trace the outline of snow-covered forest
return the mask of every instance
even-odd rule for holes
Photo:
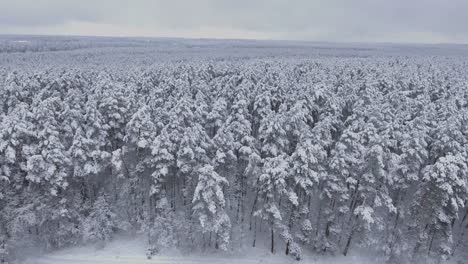
[[[263,246],[275,254],[288,255],[298,260],[305,254],[334,256],[362,252],[379,255],[390,263],[438,262],[466,256],[468,244],[468,52],[460,47],[424,47],[384,46],[359,48],[331,47],[301,43],[183,40],[60,38],[49,41],[36,38],[3,37],[0,41],[0,263],[10,263],[32,249],[44,252],[91,243],[103,248],[118,234],[141,236],[146,240],[148,257],[176,248],[185,252],[227,252]]]

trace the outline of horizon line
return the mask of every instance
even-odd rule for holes
[[[281,42],[304,43],[314,44],[312,43],[347,45],[399,45],[403,46],[407,45],[410,46],[414,45],[437,46],[449,45],[456,46],[468,46],[468,43],[450,42],[429,42],[383,41],[351,41],[311,40],[289,39],[263,38],[231,38],[209,37],[199,37],[167,36],[154,36],[132,35],[96,35],[74,34],[23,34],[0,33],[0,36],[9,36],[40,37],[68,37],[99,38],[110,38],[133,39],[154,39],[193,40],[229,41],[241,41],[272,42]]]

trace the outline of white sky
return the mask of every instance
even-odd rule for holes
[[[66,35],[129,36],[180,37],[201,38],[230,38],[275,39],[360,42],[407,42],[430,43],[448,42],[455,43],[468,43],[468,0],[0,0],[0,34],[41,34]]]

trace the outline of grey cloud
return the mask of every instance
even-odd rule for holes
[[[93,8],[92,1],[42,0],[0,0],[0,25],[9,26],[28,26],[33,27],[47,25],[53,25],[62,24],[68,21],[76,20],[79,21],[97,21],[102,17],[103,13],[99,10]]]
[[[18,0],[14,1],[0,0],[2,16],[0,16],[0,34],[3,27],[10,28],[21,27],[23,31],[38,26],[63,26],[68,22],[100,23],[120,27],[133,28],[156,35],[160,32],[171,32],[173,36],[180,33],[182,37],[188,32],[196,32],[204,28],[215,28],[220,31],[227,30],[259,32],[273,38],[344,41],[386,41],[394,39],[398,41],[413,41],[418,40],[415,34],[433,37],[435,41],[440,40],[457,42],[461,40],[468,41],[468,1],[464,0],[330,0],[181,0],[100,0]],[[132,31],[127,35],[133,35]]]

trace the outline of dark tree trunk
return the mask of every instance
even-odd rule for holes
[[[271,253],[274,254],[274,231],[272,226],[271,229]]]
[[[350,234],[347,241],[346,245],[344,249],[343,254],[345,257],[348,254],[351,243],[354,233],[354,229],[353,229]]]
[[[256,245],[257,228],[257,222],[255,218],[254,231],[253,245],[251,246],[255,247]]]
[[[398,210],[395,219],[394,225],[390,235],[390,239],[389,243],[390,243],[389,247],[390,251],[390,258],[392,258],[394,253],[394,246],[398,237],[397,233],[397,229],[399,221],[400,215],[400,210]]]
[[[288,227],[290,233],[293,228],[295,211],[296,210],[296,206],[294,206],[290,215]],[[288,255],[289,255],[290,250],[290,246],[291,240],[288,240],[286,246],[286,250],[285,254]]]

